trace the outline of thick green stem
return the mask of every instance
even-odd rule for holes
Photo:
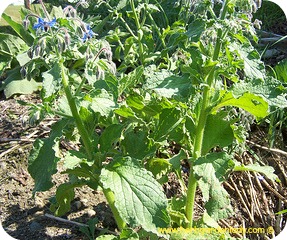
[[[78,112],[74,97],[73,96],[70,90],[69,84],[65,70],[62,59],[61,61],[60,59],[60,64],[61,72],[62,82],[67,100],[74,119],[76,123],[76,125],[84,145],[86,152],[88,160],[92,161],[93,157],[93,150],[91,141],[87,130],[86,129]]]
[[[112,212],[118,227],[120,231],[126,227],[126,224],[120,216],[118,211],[116,207],[115,206],[115,202],[114,193],[109,189],[104,189],[103,187],[103,192],[107,200]]]
[[[196,128],[194,140],[194,146],[192,159],[193,159],[190,163],[190,173],[188,183],[187,196],[185,212],[188,222],[186,226],[188,228],[192,228],[193,222],[193,213],[195,201],[195,196],[197,184],[197,181],[194,175],[193,168],[193,164],[192,162],[202,156],[202,146],[207,117],[208,113],[210,94],[210,90],[214,80],[215,66],[207,76],[205,80],[206,86],[204,87],[202,99],[199,116],[198,120],[196,124]],[[217,62],[220,53],[222,42],[222,38],[223,34],[222,29],[218,29],[217,39],[216,41],[212,59]],[[231,0],[226,0],[224,3],[221,11],[220,20],[224,20],[226,16],[228,5]]]

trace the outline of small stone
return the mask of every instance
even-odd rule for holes
[[[91,217],[95,216],[96,212],[94,210],[90,209],[87,211],[87,215],[90,217]]]
[[[79,210],[82,206],[82,202],[80,201],[75,201],[75,204],[74,202],[75,207]]]
[[[33,221],[29,226],[31,231],[36,232],[34,231],[39,231],[42,227],[42,225],[35,221]]]

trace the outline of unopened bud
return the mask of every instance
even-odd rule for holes
[[[41,49],[45,49],[46,47],[46,39],[45,38],[41,38],[39,41],[39,45]]]
[[[261,29],[262,21],[261,21],[257,19],[255,19],[254,23],[253,21],[253,26],[258,29],[260,30]]]
[[[33,58],[33,50],[31,47],[27,52],[28,57],[31,59]]]
[[[65,33],[64,38],[65,43],[68,47],[69,46],[71,42],[70,37],[71,36],[67,33]]]
[[[107,48],[104,52],[106,57],[108,61],[112,61],[112,53],[111,49]]]
[[[27,74],[27,72],[25,66],[24,66],[20,69],[21,77],[24,78],[25,78]]]
[[[84,8],[88,8],[89,6],[89,5],[86,1],[82,1],[81,4],[82,7]]]
[[[23,21],[23,25],[25,29],[26,30],[27,30],[30,24],[30,23],[29,19],[24,19]]]
[[[41,49],[39,45],[36,45],[35,50],[34,48],[34,52],[35,56],[39,56],[40,55],[40,51]]]

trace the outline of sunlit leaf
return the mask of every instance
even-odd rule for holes
[[[120,158],[115,160],[104,169],[102,170],[101,179],[104,188],[112,190],[115,196],[115,205],[121,216],[132,228],[140,226],[146,230],[156,233],[158,227],[167,227],[169,223],[169,218],[167,214],[167,200],[162,190],[161,186],[152,176],[152,174],[145,169],[136,164],[136,160],[127,157],[125,158]]]

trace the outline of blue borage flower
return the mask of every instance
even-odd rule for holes
[[[38,19],[38,23],[34,24],[33,29],[40,29],[44,31],[47,31],[48,28],[53,27],[56,23],[56,18],[55,18],[51,21],[50,22],[46,21],[43,19],[39,17]]]
[[[88,39],[90,39],[94,36],[96,35],[92,30],[90,26],[91,25],[86,25],[86,32],[85,30],[84,34],[82,38],[83,43],[84,42]]]

